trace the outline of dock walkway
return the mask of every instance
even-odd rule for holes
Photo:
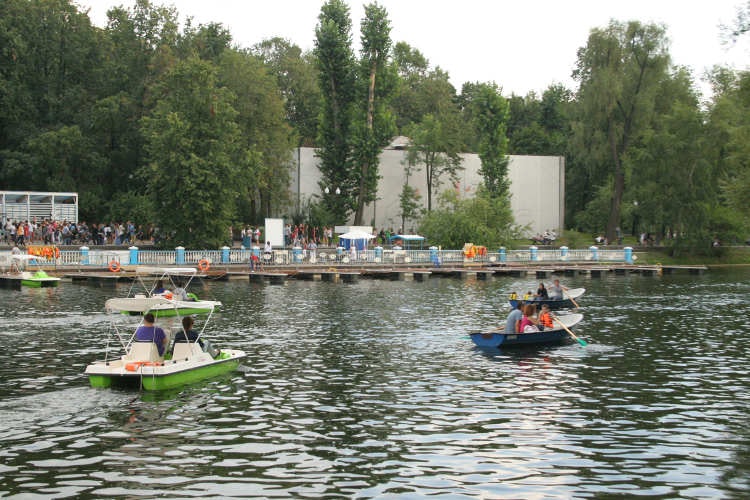
[[[481,266],[453,264],[448,266],[388,265],[335,265],[327,267],[308,265],[265,266],[264,270],[250,271],[245,264],[218,264],[195,277],[206,280],[247,280],[252,283],[285,284],[289,279],[353,283],[363,279],[399,281],[408,280],[424,281],[434,278],[445,278],[486,280],[495,277],[522,277],[533,276],[537,279],[549,279],[553,276],[573,277],[581,274],[594,278],[610,275],[622,276],[634,274],[645,276],[655,276],[685,272],[692,274],[701,274],[707,270],[707,266],[688,266],[632,265],[621,263],[604,264],[591,262],[591,264],[568,263],[508,264],[493,263]],[[110,272],[104,268],[93,269],[89,266],[80,266],[76,269],[56,269],[51,266],[41,266],[51,275],[59,275],[73,283],[104,287],[114,287],[120,283],[130,283],[138,277],[135,266],[124,265],[120,272]],[[14,286],[13,280],[4,280],[0,274],[0,286]]]

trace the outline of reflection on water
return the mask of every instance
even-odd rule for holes
[[[207,283],[201,293],[225,304],[210,326],[212,341],[248,351],[248,361],[236,372],[170,392],[154,394],[89,388],[82,372],[89,361],[100,357],[106,330],[103,301],[127,289],[105,290],[64,283],[59,289],[0,290],[0,351],[7,354],[0,370],[0,495],[127,496],[361,497],[442,495],[471,498],[571,498],[610,494],[700,498],[745,497],[750,493],[750,382],[745,322],[750,272],[712,272],[702,276],[567,278],[567,284],[589,290],[580,302],[586,317],[576,331],[591,344],[503,352],[475,350],[465,333],[501,324],[507,311],[506,292],[534,288],[534,280],[502,277],[487,281],[435,279],[425,282],[362,281],[355,284],[290,282],[283,286],[262,286],[243,282]]]

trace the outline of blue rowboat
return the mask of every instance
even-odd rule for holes
[[[576,288],[576,289],[565,290],[564,298],[560,300],[553,299],[543,300],[536,300],[532,299],[526,302],[534,304],[539,308],[545,303],[551,310],[568,309],[577,307],[573,301],[577,299],[585,293],[585,288]],[[525,302],[522,300],[510,299],[509,301],[511,308],[516,308],[518,301]]]
[[[566,343],[572,340],[568,332],[563,328],[558,328],[554,329],[546,329],[540,332],[507,334],[499,332],[475,332],[470,334],[471,339],[477,346],[485,348],[495,348],[517,346],[542,345],[559,344]],[[556,317],[561,322],[568,328],[572,327],[583,319],[583,314],[569,314]]]

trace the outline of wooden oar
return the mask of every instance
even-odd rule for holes
[[[574,299],[570,294],[569,295],[564,287],[563,290],[563,294],[572,302],[576,309],[578,309],[580,308],[576,301]]]
[[[561,325],[573,339],[577,341],[580,345],[584,347],[588,345],[586,341],[578,337],[560,320],[557,316],[550,313],[554,321],[555,321]]]

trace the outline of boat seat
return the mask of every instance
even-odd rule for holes
[[[133,361],[160,361],[164,359],[159,355],[157,345],[153,342],[138,342],[136,341],[131,344],[130,350],[126,356],[126,359]]]
[[[175,342],[173,351],[172,360],[179,360],[193,357],[203,352],[203,351],[199,343],[195,342]]]

